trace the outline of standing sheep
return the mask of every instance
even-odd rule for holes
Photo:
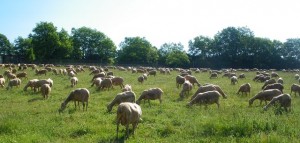
[[[208,85],[204,85],[199,87],[197,91],[195,92],[191,98],[191,100],[195,98],[199,93],[203,93],[209,91],[217,91],[215,87],[213,86],[215,85],[210,84]]]
[[[295,74],[294,78],[297,80],[298,80],[300,76],[298,75],[300,74]]]
[[[116,95],[116,97],[112,100],[110,104],[107,105],[107,108],[108,112],[112,112],[111,111],[113,107],[113,106],[117,104],[118,105],[123,102],[128,102],[135,103],[136,96],[134,92],[130,91],[126,91],[121,93],[120,93]]]
[[[280,78],[282,77],[278,78],[277,83],[281,83],[283,85],[284,82],[282,78]]]
[[[102,81],[103,80],[99,77],[94,79],[92,84],[91,86],[92,88],[95,84],[97,86],[95,87],[100,87],[100,85]]]
[[[254,100],[259,99],[260,101],[260,106],[261,104],[264,100],[266,105],[267,103],[267,101],[271,101],[273,97],[277,96],[283,93],[280,90],[276,89],[271,89],[269,90],[265,90],[260,92],[253,97],[249,100],[249,106],[251,106],[253,104]]]
[[[31,79],[33,80],[29,80],[27,84],[25,86],[23,90],[26,91],[27,91],[27,88],[30,87],[31,87],[31,91],[35,86],[36,82],[40,80],[36,79]]]
[[[132,91],[132,89],[131,85],[127,84],[126,84],[122,90],[122,92],[128,91]]]
[[[65,101],[61,104],[61,109],[60,107],[59,112],[61,112],[65,109],[67,104],[69,103],[67,102],[74,101],[75,107],[76,110],[76,102],[77,100],[77,105],[80,109],[79,104],[79,102],[82,102],[83,108],[83,112],[86,107],[86,112],[88,107],[88,102],[90,94],[89,90],[85,88],[79,88],[74,90],[69,94],[69,95]]]
[[[0,78],[0,85],[3,89],[5,82],[5,78],[1,77],[3,78]]]
[[[162,103],[162,97],[163,91],[159,88],[151,88],[147,90],[144,90],[139,98],[136,102],[138,104],[140,104],[141,100],[148,100],[149,105],[151,106],[150,104],[150,100],[154,100],[159,99],[160,103]]]
[[[218,74],[215,72],[213,73],[211,73],[210,78],[210,79],[214,78],[218,78]]]
[[[78,82],[78,78],[76,77],[72,77],[70,81],[71,83],[71,87],[72,87],[76,86]]]
[[[262,87],[263,90],[267,85],[271,84],[276,83],[276,80],[274,79],[269,79],[271,80],[266,80],[263,86]]]
[[[191,91],[193,87],[193,85],[187,80],[186,80],[183,85],[182,87],[182,91],[180,93],[180,97],[183,98],[184,98],[185,93],[186,94],[189,95],[189,91]]]
[[[238,81],[238,80],[236,76],[233,76],[229,79],[231,80],[231,84],[234,85],[239,82]]]
[[[279,95],[275,97],[273,97],[273,98],[270,102],[270,103],[263,107],[265,108],[262,108],[266,111],[269,107],[269,106],[273,105],[278,102],[279,102],[281,108],[282,107],[284,108],[286,112],[290,111],[290,108],[289,110],[287,109],[291,107],[291,96],[288,94],[282,94],[280,95]]]
[[[196,78],[196,77],[190,75],[186,75],[185,78],[187,81],[188,79],[193,86],[195,82],[199,88],[200,84]]]
[[[219,103],[219,97],[222,95],[217,91],[208,91],[206,92],[197,94],[197,96],[193,99],[186,105],[191,106],[194,104],[200,104],[200,105],[204,104],[206,109],[207,107],[207,105],[210,104],[216,103],[219,109],[220,104]]]
[[[16,77],[21,79],[22,78],[28,79],[27,74],[26,72],[21,72],[23,73],[18,73],[16,76]]]
[[[46,79],[40,80],[36,82],[35,81],[34,88],[34,92],[39,91],[39,88],[44,84],[49,84],[51,88],[53,85],[53,80],[49,78],[50,79]]]
[[[296,84],[294,84],[291,86],[291,90],[290,94],[292,95],[292,92],[295,92],[295,97],[298,91],[299,97],[300,95],[300,85]]]
[[[153,75],[155,78],[157,71],[155,70],[151,70],[150,72],[149,70],[149,75]]]
[[[112,85],[116,86],[120,86],[121,88],[121,90],[124,86],[123,82],[124,84],[124,81],[122,77],[115,77],[111,79],[112,83]]]
[[[142,85],[145,79],[144,78],[144,76],[139,76],[138,79],[138,83],[139,81]]]
[[[273,89],[277,89],[281,91],[283,94],[283,89],[284,89],[283,85],[280,83],[273,83],[275,84],[270,84],[266,86],[263,90]]]
[[[8,83],[8,85],[6,89],[9,90],[7,89],[14,87],[12,86],[16,86],[19,87],[21,83],[21,80],[18,78],[14,78],[16,79],[11,79]]]
[[[101,82],[99,88],[98,86],[99,91],[100,89],[103,90],[106,88],[109,90],[111,87],[112,89],[112,80],[109,78],[104,78]]]
[[[139,121],[143,120],[141,118],[142,112],[141,107],[137,104],[136,103],[124,102],[119,105],[117,111],[117,116],[116,120],[117,126],[116,133],[117,131],[117,137],[118,139],[119,125],[121,122],[121,125],[126,126],[126,135],[128,138],[129,134],[129,124],[132,124],[133,128],[133,134],[134,136],[134,132],[138,125]]]
[[[44,84],[41,86],[41,90],[42,96],[45,98],[43,99],[47,99],[48,98],[51,91],[51,88],[49,84]]]
[[[177,88],[181,87],[181,85],[185,82],[185,78],[179,75],[176,77],[176,86]]]
[[[246,84],[241,85],[237,93],[238,95],[241,91],[243,96],[243,93],[245,93],[247,97],[247,93],[248,91],[250,96],[250,93],[251,87],[250,83],[246,83]]]

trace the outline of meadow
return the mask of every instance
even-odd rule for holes
[[[162,104],[157,100],[151,101],[151,106],[147,103],[141,102],[142,114],[143,121],[140,122],[134,136],[130,135],[128,139],[124,139],[125,127],[120,125],[119,139],[116,139],[116,124],[115,122],[117,106],[114,106],[112,112],[108,113],[106,107],[121,90],[119,86],[111,90],[98,91],[96,87],[91,87],[91,83],[92,75],[89,75],[90,71],[87,69],[77,75],[79,81],[77,87],[71,88],[68,76],[49,74],[37,76],[32,69],[27,69],[28,79],[23,79],[20,87],[8,90],[0,87],[0,142],[11,143],[20,142],[24,143],[31,142],[41,143],[52,142],[101,142],[148,142],[248,142],[281,142],[300,142],[300,99],[299,95],[292,95],[292,111],[289,113],[279,111],[278,108],[272,107],[267,111],[263,111],[264,102],[261,106],[257,99],[250,108],[248,100],[253,96],[260,91],[263,83],[251,81],[256,73],[254,72],[244,72],[247,79],[240,79],[237,85],[231,85],[228,78],[219,76],[217,79],[209,79],[209,73],[192,73],[201,84],[210,83],[219,85],[227,95],[227,99],[220,98],[220,108],[218,109],[216,104],[209,105],[207,109],[202,106],[197,106],[187,107],[186,105],[198,87],[194,87],[189,96],[183,100],[179,100],[179,94],[181,90],[176,88],[175,79],[179,73],[173,70],[170,75],[164,75],[158,73],[156,77],[151,76],[142,84],[138,83],[137,77],[142,74],[138,73],[133,74],[129,71],[120,71],[116,69],[112,69],[115,76],[123,77],[126,84],[132,85],[133,90],[138,98],[142,91],[154,87],[159,87],[164,91]],[[80,109],[75,110],[74,103],[70,102],[64,112],[59,114],[58,110],[61,104],[66,98],[71,91],[76,88],[87,88],[91,93],[87,112]],[[29,80],[34,78],[43,79],[51,78],[54,82],[49,99],[44,100],[40,93],[35,93],[31,90],[23,91],[23,88]],[[295,73],[278,71],[277,73],[284,79],[284,93],[290,93],[290,88],[293,83],[299,83],[294,78]],[[236,94],[240,85],[246,83],[250,83],[252,88],[250,95],[242,96]],[[1,68],[0,73],[3,74],[5,69]],[[242,73],[238,71],[237,74]]]

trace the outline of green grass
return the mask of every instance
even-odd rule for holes
[[[258,92],[263,84],[251,81],[255,74],[254,72],[245,72],[247,78],[239,80],[238,85],[231,85],[228,78],[209,79],[209,73],[193,73],[202,84],[207,83],[211,83],[219,85],[228,96],[227,99],[220,98],[220,108],[218,109],[216,104],[209,105],[207,109],[203,106],[198,106],[186,107],[186,103],[188,102],[191,95],[196,91],[196,86],[192,91],[189,96],[183,100],[179,100],[179,94],[181,89],[176,89],[175,78],[178,73],[174,71],[169,75],[165,75],[159,74],[155,77],[151,76],[142,85],[138,83],[137,78],[140,74],[134,74],[128,72],[113,70],[115,76],[119,76],[124,78],[126,84],[131,84],[138,98],[143,90],[153,87],[159,87],[164,91],[163,98],[163,103],[160,105],[158,100],[151,102],[151,108],[148,104],[140,103],[143,113],[142,117],[143,121],[138,125],[135,136],[131,135],[128,139],[124,140],[125,127],[120,127],[119,139],[116,139],[116,126],[115,122],[116,114],[116,105],[113,109],[111,113],[107,113],[106,106],[114,97],[120,91],[120,87],[116,87],[112,90],[108,91],[97,91],[96,87],[90,87],[92,76],[88,75],[89,71],[84,72],[77,75],[79,82],[76,88],[84,87],[89,89],[91,94],[87,113],[79,109],[75,110],[73,102],[69,103],[65,111],[60,115],[58,111],[60,105],[68,95],[75,88],[71,88],[68,76],[58,76],[48,73],[47,76],[35,76],[33,71],[27,69],[30,78],[22,80],[21,88],[13,87],[10,91],[0,87],[0,142],[78,142],[191,142],[281,142],[299,142],[300,138],[300,109],[299,96],[292,95],[292,113],[274,114],[279,110],[273,107],[264,113],[262,107],[265,105],[259,105],[259,101],[255,101],[252,107],[248,107],[248,100]],[[30,89],[26,92],[22,90],[28,80],[33,78],[43,79],[52,78],[54,82],[49,99],[44,100],[40,93],[34,93]],[[294,83],[298,82],[294,78],[295,73],[277,72],[284,80],[284,93],[290,93],[290,86]],[[248,82],[252,85],[251,95],[245,96],[236,95],[239,86]],[[5,69],[0,69],[0,73],[3,73]]]

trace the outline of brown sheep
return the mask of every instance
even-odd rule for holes
[[[138,79],[138,83],[139,81],[142,85],[145,79],[144,78],[144,76],[139,76]]]
[[[115,77],[111,79],[112,83],[112,85],[116,86],[120,86],[121,88],[121,90],[124,86],[123,82],[124,84],[124,81],[122,77]]]
[[[163,91],[159,88],[151,88],[147,90],[144,90],[139,98],[136,102],[138,104],[140,104],[141,100],[148,100],[149,105],[151,106],[150,104],[150,100],[154,100],[159,99],[160,103],[162,103],[162,97]]]
[[[274,79],[269,79],[271,80],[266,80],[263,86],[262,87],[263,90],[267,85],[271,84],[276,83],[276,80]]]
[[[250,83],[246,83],[246,84],[241,85],[237,93],[238,95],[241,91],[243,96],[244,92],[245,93],[247,97],[247,93],[249,93],[250,96],[250,93],[251,87]]]
[[[49,84],[44,84],[41,86],[41,90],[42,96],[45,98],[43,99],[47,99],[48,98],[51,91],[51,88]]]
[[[29,80],[27,84],[25,86],[23,90],[26,91],[27,91],[27,88],[30,87],[31,87],[31,91],[33,89],[37,81],[40,81],[37,79],[31,79],[33,80]]]
[[[94,75],[91,81],[91,82],[95,81],[93,80],[99,77],[104,78],[106,75],[106,73],[102,72],[101,73]]]
[[[157,71],[155,70],[151,70],[150,72],[149,70],[149,75],[157,76],[156,75]]]
[[[79,102],[81,102],[83,106],[83,112],[85,108],[87,112],[88,104],[88,102],[90,94],[89,90],[85,88],[79,88],[74,90],[73,90],[66,99],[61,105],[61,109],[60,107],[59,112],[61,112],[65,109],[67,104],[69,103],[67,102],[74,101],[75,107],[76,110],[76,103],[77,101],[77,105],[80,109],[79,104]]]
[[[92,85],[91,86],[92,88],[95,84],[97,88],[98,87],[99,87],[102,81],[102,78],[98,77],[100,78],[95,78],[93,81]]]
[[[238,79],[245,79],[246,77],[244,73],[241,73],[238,77]]]
[[[190,101],[190,102],[186,105],[191,106],[194,104],[200,104],[200,105],[204,104],[206,109],[207,107],[207,105],[210,104],[216,103],[219,109],[220,104],[219,103],[219,97],[222,95],[217,91],[208,91],[206,92],[197,94],[197,96]]]
[[[254,100],[259,99],[260,101],[260,106],[261,104],[264,100],[266,105],[267,103],[267,101],[271,101],[273,97],[277,96],[283,93],[280,90],[276,89],[271,89],[269,90],[265,90],[260,92],[253,97],[249,100],[249,106],[251,106],[253,104]]]
[[[176,77],[176,84],[177,88],[181,87],[181,85],[185,82],[185,78],[179,75]]]
[[[208,85],[200,86],[197,90],[193,95],[191,98],[191,100],[195,98],[199,93],[203,93],[209,91],[217,91],[215,87],[213,86],[215,85],[210,84]]]
[[[279,102],[281,108],[282,107],[284,108],[286,112],[291,111],[290,109],[291,105],[291,96],[288,94],[282,94],[280,95],[279,95],[275,97],[273,97],[273,98],[270,102],[270,103],[263,107],[265,108],[262,108],[266,111],[269,107],[269,106],[273,105],[277,102]],[[288,109],[289,107],[289,111]]]
[[[122,92],[128,91],[132,91],[132,89],[131,85],[127,84],[126,84],[122,90]]]
[[[182,90],[179,95],[181,98],[185,98],[184,97],[185,94],[189,95],[189,92],[192,90],[193,86],[188,80],[186,80],[183,85],[182,88]]]
[[[292,92],[295,92],[295,97],[298,91],[299,97],[300,95],[300,85],[296,84],[294,84],[291,86],[291,90],[290,94],[292,95]]]
[[[118,107],[117,112],[117,116],[116,120],[117,124],[117,131],[116,129],[117,135],[117,137],[118,139],[119,125],[121,122],[121,125],[126,126],[126,135],[128,138],[129,134],[129,124],[132,124],[133,128],[133,134],[134,136],[134,132],[138,125],[139,121],[143,120],[141,118],[142,112],[141,108],[138,104],[134,103],[126,102],[122,102]]]
[[[72,77],[70,81],[71,83],[71,87],[72,87],[76,86],[78,82],[78,78],[76,77]]]
[[[112,89],[112,80],[109,78],[104,78],[101,82],[99,88],[98,86],[99,91],[100,89],[103,90],[105,89],[103,88],[107,88],[109,90],[111,87]]]
[[[44,74],[46,77],[47,71],[46,69],[42,69],[40,70],[36,69],[36,75],[40,75]]]
[[[128,102],[135,103],[136,96],[134,92],[130,91],[127,91],[117,94],[111,103],[107,105],[107,108],[108,112],[112,112],[111,111],[113,107],[113,106],[117,104],[118,105],[123,102]]]
[[[8,80],[17,78],[15,74],[11,73],[8,73],[7,76]]]
[[[186,75],[185,78],[187,81],[188,79],[193,86],[195,82],[199,88],[200,84],[196,78],[196,77],[190,75]]]
[[[270,84],[266,86],[263,90],[273,89],[277,89],[281,91],[283,94],[283,89],[284,89],[283,85],[280,83],[273,83],[275,84]]]
[[[23,73],[18,73],[16,76],[16,77],[21,79],[22,78],[28,79],[27,74],[26,72],[21,72]]]
[[[36,82],[35,81],[34,88],[34,92],[39,91],[39,88],[44,84],[49,84],[51,88],[53,85],[53,80],[49,78],[50,79],[46,79],[40,80]]]
[[[21,79],[17,78],[13,79],[11,79],[8,83],[8,85],[6,89],[9,90],[7,89],[14,87],[12,86],[16,86],[19,87],[21,83]]]

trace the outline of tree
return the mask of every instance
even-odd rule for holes
[[[120,50],[118,51],[118,55],[117,59],[118,63],[125,64],[133,63],[134,64],[143,64],[143,65],[147,64],[154,65],[157,63],[158,57],[157,48],[152,46],[145,38],[135,37],[125,37],[125,39],[124,41],[120,43]]]
[[[73,50],[72,43],[72,41],[67,31],[63,29],[59,32],[58,31],[59,40],[59,44],[58,46],[53,53],[52,58],[53,59],[57,59],[61,60],[62,59],[66,59],[71,57],[71,54]]]
[[[214,54],[212,50],[213,50],[213,48],[214,40],[208,37],[203,36],[199,36],[197,37],[196,37],[192,40],[189,41],[189,53],[193,63],[192,63],[194,67],[195,63],[197,66],[206,67],[210,65],[209,57],[212,57]]]
[[[27,38],[23,38],[19,36],[15,41],[14,44],[15,42],[14,48],[15,46],[15,53],[20,61],[23,62],[33,62],[35,60],[35,56],[33,51],[32,40],[33,39]]]
[[[60,45],[58,32],[57,34],[57,28],[52,24],[54,23],[41,22],[36,25],[36,26],[33,30],[33,34],[30,34],[29,37],[30,38],[32,39],[32,42],[34,53],[38,61],[43,62],[44,62],[52,58],[54,58],[57,56],[53,55],[53,54]]]
[[[159,63],[163,65],[175,67],[181,67],[189,65],[190,62],[188,56],[184,50],[184,46],[180,43],[168,43],[170,44],[164,43],[158,51],[159,57]]]
[[[9,41],[6,36],[0,33],[0,55],[7,55],[12,54],[13,50],[12,52],[12,45]]]

